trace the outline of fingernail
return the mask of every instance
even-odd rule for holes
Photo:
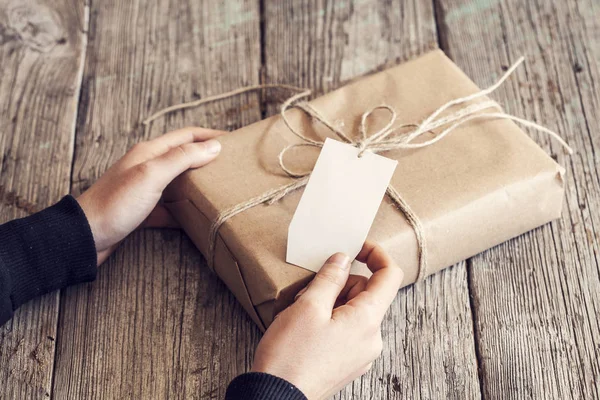
[[[205,141],[205,145],[207,150],[210,154],[215,154],[219,153],[221,149],[221,145],[219,141],[210,139],[212,140]]]
[[[329,258],[326,263],[329,264],[333,264],[337,265],[343,269],[348,269],[350,266],[350,260],[348,256],[346,254],[342,253],[336,253]]]

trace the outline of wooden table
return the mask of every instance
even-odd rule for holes
[[[563,218],[499,246],[400,292],[383,324],[385,351],[369,373],[349,386],[336,398],[349,399],[464,399],[481,398],[591,399],[600,397],[600,268],[599,264],[600,204],[600,3],[596,0],[489,0],[319,1],[79,0],[0,0],[0,220],[7,221],[53,204],[67,193],[80,194],[134,143],[187,124],[231,130],[262,118],[276,107],[255,93],[172,115],[144,132],[139,121],[164,106],[263,82],[289,83],[325,92],[354,77],[406,60],[439,46],[481,86],[488,85],[513,61],[525,54],[528,63],[494,96],[508,111],[556,130],[577,150],[567,157],[557,144],[533,131],[532,135],[567,171]],[[184,234],[173,230],[135,232],[99,271],[98,281],[44,296],[22,307],[11,321],[0,328],[0,397],[8,399],[133,399],[222,398],[228,381],[248,369],[261,334],[224,286],[205,268],[203,259]]]

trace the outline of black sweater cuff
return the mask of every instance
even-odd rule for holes
[[[226,393],[226,400],[237,400],[241,399],[248,400],[307,400],[306,396],[297,388],[292,384],[281,378],[269,374],[263,373],[252,372],[243,374],[237,377],[230,383]]]
[[[18,307],[33,298],[70,285],[94,280],[97,272],[97,257],[94,240],[87,218],[76,200],[71,196],[66,196],[58,203],[40,212],[25,218],[14,220],[0,226],[0,325],[7,321]]]

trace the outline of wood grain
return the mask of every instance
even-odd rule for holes
[[[432,4],[420,1],[390,2],[362,1],[339,2],[329,1],[293,1],[285,3],[266,2],[264,24],[265,37],[263,74],[268,83],[279,82],[314,88],[318,92],[330,91],[342,82],[408,59],[436,47],[437,39]],[[419,284],[401,291],[386,318],[382,327],[385,344],[383,354],[369,373],[349,386],[336,397],[342,399],[420,398],[437,399],[455,398],[460,399],[480,397],[465,265],[461,263]]]
[[[495,96],[510,112],[535,121],[559,132],[577,150],[573,156],[566,156],[559,145],[535,133],[531,134],[566,170],[566,201],[561,219],[482,254],[469,261],[469,282],[473,298],[479,359],[484,398],[587,399],[600,397],[599,375],[600,335],[600,272],[598,259],[600,216],[597,211],[600,205],[599,159],[600,137],[596,131],[600,123],[599,109],[600,55],[600,7],[596,1],[539,1],[525,2],[514,0],[488,1],[450,1],[440,0],[437,8],[444,46],[451,57],[480,85],[491,84],[503,68],[523,54],[528,58],[526,64]]]
[[[84,53],[86,22],[84,4],[78,1],[62,0],[0,0],[0,223],[30,214],[54,203],[69,192],[69,185],[75,122]],[[53,371],[59,300],[58,293],[52,293],[37,299],[21,307],[12,319],[0,328],[0,397],[10,399],[43,399],[49,396]]]
[[[132,399],[222,398],[228,382],[248,368],[260,333],[233,297],[206,268],[204,260],[180,231],[147,231],[134,233],[100,270],[98,280],[92,284],[67,290],[61,307],[55,381],[53,394],[56,399]],[[90,35],[79,114],[73,176],[74,192],[82,191],[133,144],[171,129],[188,125],[230,129],[253,122],[261,117],[258,94],[250,95],[175,114],[157,122],[146,134],[139,124],[141,120],[165,106],[259,82],[260,65],[259,12],[258,2],[230,1],[222,4],[193,1],[115,1],[92,2],[91,8]]]

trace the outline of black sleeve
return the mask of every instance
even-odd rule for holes
[[[243,374],[235,378],[229,385],[226,394],[226,400],[307,400],[306,396],[297,388],[292,384],[281,378],[265,373],[260,373],[253,372]]]
[[[12,317],[14,311],[21,305],[35,297],[77,283],[95,280],[97,268],[97,257],[94,240],[86,216],[76,200],[71,196],[66,196],[57,204],[31,216],[11,221],[0,226],[0,326]]]

